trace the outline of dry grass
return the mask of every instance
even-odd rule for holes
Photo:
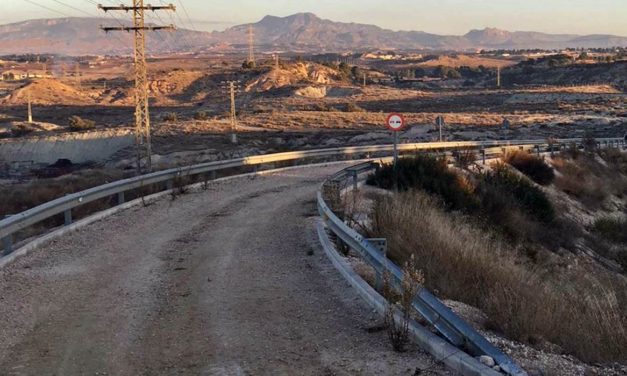
[[[480,308],[488,314],[494,325],[512,338],[531,343],[544,340],[554,343],[585,361],[599,362],[612,361],[627,362],[627,300],[624,280],[614,279],[609,276],[596,277],[576,266],[559,271],[550,271],[536,265],[531,265],[508,245],[478,228],[466,217],[446,212],[422,192],[411,191],[392,197],[386,197],[376,203],[372,216],[374,234],[388,239],[390,257],[401,265],[413,255],[425,275],[426,286],[447,298],[458,300]]]
[[[600,161],[598,155],[574,155],[568,154],[553,159],[553,165],[560,175],[555,179],[555,186],[559,189],[578,200],[591,209],[601,208],[610,196],[614,195],[620,198],[627,196],[627,178],[621,169],[627,159],[624,153],[615,154],[609,150],[602,153],[604,163]]]

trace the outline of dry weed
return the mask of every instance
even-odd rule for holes
[[[601,362],[610,361],[627,362],[627,285],[624,280],[608,273],[600,272],[594,275],[582,267],[577,266],[556,270],[536,264],[532,265],[507,244],[476,226],[466,217],[446,212],[422,192],[407,192],[377,201],[372,216],[374,234],[388,239],[390,258],[401,264],[413,257],[424,272],[426,286],[448,298],[465,302],[481,309],[488,314],[494,326],[512,338],[530,343],[547,341],[555,344],[585,361]]]

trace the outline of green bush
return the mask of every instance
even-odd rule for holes
[[[95,128],[95,121],[81,118],[82,117],[76,116],[71,116],[69,119],[69,126],[70,130],[75,131],[79,131],[90,130]]]
[[[540,185],[549,185],[554,181],[555,177],[554,170],[541,158],[523,151],[516,151],[505,154],[504,160],[509,164],[521,172]]]
[[[523,240],[539,241],[555,247],[565,246],[569,240],[558,233],[567,225],[556,220],[553,206],[542,190],[525,178],[513,172],[504,164],[495,165],[493,170],[480,175],[472,180],[449,169],[445,160],[426,155],[418,155],[413,157],[400,159],[397,165],[397,190],[404,191],[419,189],[438,197],[448,211],[459,211],[479,218],[489,227],[498,229],[509,238],[516,241]],[[378,170],[368,178],[367,183],[385,189],[394,189],[395,174],[392,165],[386,165]]]
[[[491,205],[489,201],[500,199],[496,196],[505,197],[511,197],[515,206],[522,210],[523,212],[544,223],[551,223],[555,218],[555,212],[553,206],[544,192],[524,178],[514,173],[503,164],[496,164],[490,172],[484,173],[478,188],[484,192],[484,197],[482,197],[483,206]]]
[[[178,115],[174,112],[171,112],[164,114],[162,119],[166,122],[174,122],[178,121]]]
[[[448,169],[446,160],[440,159],[427,155],[420,154],[412,157],[399,159],[396,170],[397,180],[397,188],[402,191],[413,189],[421,189],[431,194],[439,196],[444,202],[447,208],[451,210],[466,210],[478,204],[457,174]],[[394,189],[394,170],[392,165],[386,165],[378,170],[368,178],[367,183],[386,189]]]

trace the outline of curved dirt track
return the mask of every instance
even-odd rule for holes
[[[432,366],[433,360],[417,348],[403,354],[392,353],[385,332],[368,330],[380,324],[380,318],[371,313],[332,267],[319,248],[312,223],[315,214],[315,192],[324,177],[343,167],[336,166],[292,170],[255,178],[241,178],[211,184],[208,190],[179,196],[176,200],[164,199],[150,206],[130,209],[64,237],[0,270],[0,375],[400,375],[413,375],[416,369]],[[431,375],[449,374],[439,366],[433,366]]]

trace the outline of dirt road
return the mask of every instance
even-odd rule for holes
[[[340,168],[336,166],[288,171],[258,178],[242,178],[210,185],[209,190],[180,196],[174,201],[165,199],[150,206],[131,209],[68,235],[0,270],[0,375],[413,375],[417,368],[431,367],[433,360],[417,348],[403,354],[392,353],[385,332],[368,330],[379,325],[380,318],[372,314],[332,267],[318,246],[312,223],[315,212],[315,191],[323,178]],[[438,365],[431,374],[449,374]]]

